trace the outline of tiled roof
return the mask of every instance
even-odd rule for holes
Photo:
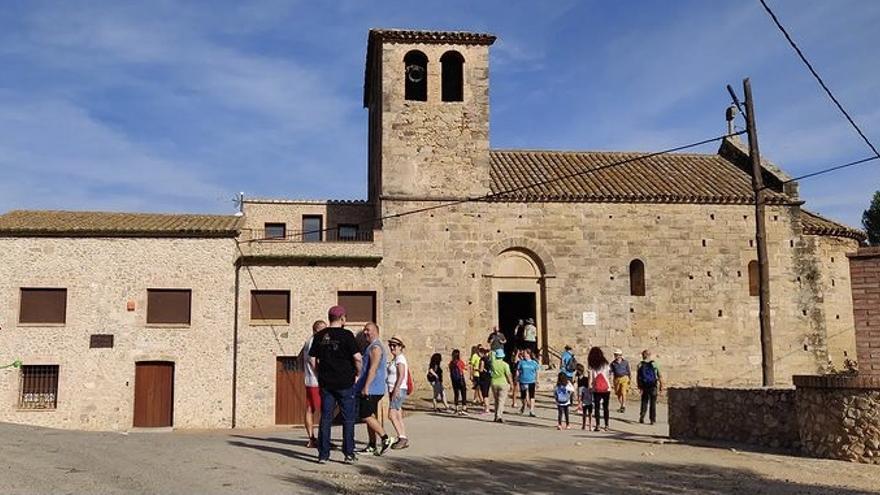
[[[823,217],[819,215],[803,209],[800,210],[802,214],[801,218],[804,234],[844,237],[855,239],[859,241],[864,241],[867,237],[866,233],[860,230],[852,228]]]
[[[492,45],[496,39],[496,36],[491,34],[460,31],[441,31],[419,30],[389,29],[371,29],[369,33],[369,43],[378,41],[396,43],[452,44],[467,45]]]
[[[572,152],[525,150],[495,150],[490,152],[490,167],[491,189],[496,195],[491,199],[501,201],[641,202],[664,203],[726,203],[747,204],[753,202],[751,177],[731,162],[718,154],[696,154],[674,153],[652,156],[645,153],[627,152]],[[791,203],[792,199],[777,191],[772,191],[767,195],[768,203]],[[531,185],[547,181],[542,185]]]
[[[0,216],[0,236],[41,236],[150,237],[233,237],[237,235],[240,227],[241,217],[226,215],[167,214],[64,211],[41,211],[15,210]]]

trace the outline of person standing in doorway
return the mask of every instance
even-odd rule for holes
[[[601,413],[604,413],[604,431],[608,431],[609,419],[609,402],[611,391],[611,385],[610,366],[601,348],[597,347],[592,347],[588,354],[588,374],[593,396],[596,424],[593,431],[598,431],[600,427],[600,419]]]
[[[309,357],[310,350],[313,343],[314,335],[327,327],[327,323],[322,320],[316,320],[312,326],[313,333],[304,344],[301,353],[304,362],[303,365],[305,371],[304,376],[306,396],[305,413],[305,427],[308,437],[307,448],[318,448],[318,441],[314,434],[314,415],[321,410],[321,400],[319,383],[317,375],[311,359]]]
[[[368,444],[362,452],[381,456],[392,443],[377,416],[378,406],[386,392],[387,357],[379,337],[380,330],[377,324],[371,322],[366,324],[363,330],[363,335],[368,344],[363,354],[363,361],[356,387],[359,393],[359,417],[366,423],[368,436]],[[377,445],[377,436],[381,443]]]
[[[533,358],[537,360],[538,356],[537,331],[534,318],[529,318],[525,320],[524,335],[524,347],[530,350]]]
[[[495,411],[494,422],[503,423],[503,415],[508,391],[512,383],[512,378],[509,364],[504,359],[503,349],[494,353],[491,366],[491,386],[493,395]]]
[[[640,416],[639,422],[644,423],[646,412],[649,412],[649,418],[652,425],[656,424],[656,404],[658,392],[662,391],[662,380],[659,368],[655,361],[652,358],[652,354],[650,350],[646,349],[642,351],[642,359],[637,369],[637,384],[641,393]]]
[[[407,448],[409,444],[403,419],[402,407],[408,393],[407,377],[409,372],[407,359],[404,355],[405,345],[400,337],[394,336],[387,342],[393,358],[389,361],[387,369],[387,384],[390,401],[389,408],[389,418],[397,433],[397,440],[390,447],[395,450]]]
[[[504,349],[507,342],[507,338],[503,333],[499,331],[497,326],[493,326],[487,339],[487,343],[489,346],[489,350],[493,353],[500,349]]]
[[[618,413],[625,413],[627,396],[630,387],[631,379],[631,372],[629,363],[624,357],[621,349],[614,350],[614,358],[610,365],[613,381],[613,386],[615,394],[619,404]]]
[[[529,416],[535,417],[534,409],[535,395],[537,384],[539,365],[533,358],[532,353],[529,349],[523,351],[523,359],[518,362],[517,367],[517,374],[518,378],[521,403],[520,413],[523,414],[528,406]]]
[[[313,365],[317,372],[319,384],[321,388],[321,418],[319,428],[318,462],[322,464],[329,460],[330,452],[330,435],[335,407],[339,405],[343,420],[343,450],[345,463],[354,463],[357,459],[354,450],[354,426],[356,413],[355,380],[360,372],[362,357],[352,332],[344,328],[346,311],[343,307],[338,305],[330,308],[328,312],[329,326],[315,334],[309,353]]]

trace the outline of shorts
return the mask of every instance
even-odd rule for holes
[[[534,383],[525,384],[520,382],[519,386],[521,394],[523,397],[527,392],[530,399],[534,399],[535,396],[536,384]]]
[[[438,398],[443,395],[444,391],[444,387],[442,382],[438,381],[434,381],[431,385],[432,385],[433,393],[435,398]]]
[[[307,405],[312,411],[321,412],[321,400],[320,387],[316,387],[306,386],[306,397]]]
[[[582,403],[581,406],[582,413],[589,416],[592,412],[593,408],[592,403]]]
[[[489,391],[491,383],[491,375],[487,374],[481,377],[479,381],[479,386],[481,393],[484,397],[489,397]]]
[[[407,395],[407,389],[400,389],[398,395],[396,399],[391,400],[389,408],[393,410],[401,410]]]
[[[629,389],[630,382],[630,378],[627,376],[620,376],[614,378],[613,383],[614,387],[615,395],[621,395],[627,393]]]
[[[479,375],[472,375],[471,378],[472,389],[476,390],[477,389],[479,388]]]
[[[361,395],[359,399],[359,418],[364,419],[377,414],[378,408],[378,404],[385,395],[367,395],[365,396]]]

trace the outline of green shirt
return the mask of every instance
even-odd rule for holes
[[[508,379],[511,375],[510,368],[507,362],[502,359],[493,359],[492,364],[491,377],[492,381],[491,382],[492,386],[504,386],[508,385]]]

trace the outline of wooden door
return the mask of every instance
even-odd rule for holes
[[[302,360],[298,357],[283,356],[276,359],[276,391],[275,414],[275,423],[279,425],[304,425],[306,400],[305,394],[304,373],[302,366]]]
[[[133,427],[172,427],[173,407],[174,362],[138,362],[136,366],[134,408],[134,414]]]

